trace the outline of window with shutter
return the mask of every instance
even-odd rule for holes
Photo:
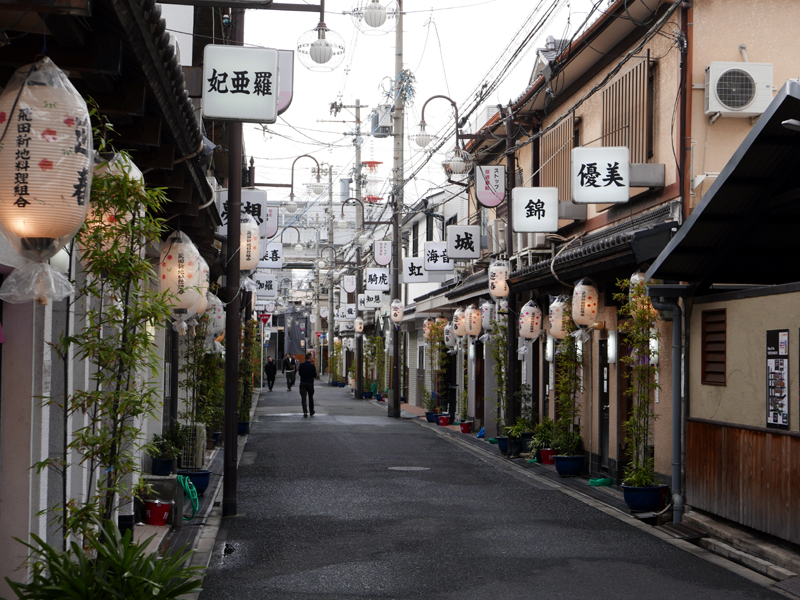
[[[702,311],[702,384],[726,386],[726,312],[725,309]]]

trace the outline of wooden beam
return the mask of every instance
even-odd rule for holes
[[[172,170],[174,165],[174,146],[166,144],[152,148],[144,152],[138,151],[132,153],[134,159],[139,168],[143,170],[149,169]]]
[[[143,116],[145,111],[146,89],[144,83],[134,82],[122,83],[121,91],[108,94],[94,94],[93,97],[99,105],[101,113],[110,117],[113,122],[113,117],[118,115],[133,116]]]
[[[203,79],[202,67],[196,66],[183,66],[182,69],[185,79],[185,86],[190,98],[198,98],[202,97]]]
[[[124,147],[131,145],[137,146],[160,147],[162,121],[157,118],[136,118],[131,126],[123,126],[115,125],[116,139],[118,144]]]
[[[43,14],[65,14],[85,16],[91,16],[92,8],[92,4],[91,0],[54,0],[50,2],[46,0],[30,2],[15,0],[0,0],[0,10],[17,10],[37,12]]]
[[[80,74],[100,74],[120,76],[123,56],[122,41],[119,37],[113,36],[96,35],[87,37],[85,46],[81,48],[63,47],[53,40],[48,40],[47,53],[56,65],[63,70]],[[17,39],[10,45],[0,51],[0,66],[7,66],[17,68],[21,65],[29,63],[32,57],[40,54],[43,42],[41,35],[28,35],[22,38]]]
[[[179,169],[172,171],[156,170],[145,173],[145,181],[148,187],[158,187],[172,189],[183,189],[185,185],[185,169]]]

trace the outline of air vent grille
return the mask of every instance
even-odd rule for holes
[[[718,101],[726,107],[732,110],[739,110],[747,106],[754,100],[756,93],[756,84],[751,74],[744,70],[740,69],[730,69],[721,74],[716,83],[716,94]]]

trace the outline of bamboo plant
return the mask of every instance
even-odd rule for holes
[[[579,394],[583,391],[581,376],[582,362],[578,347],[578,341],[572,333],[577,329],[571,317],[571,307],[568,302],[565,307],[565,318],[568,324],[566,337],[558,343],[556,361],[556,375],[555,390],[557,415],[554,428],[553,445],[559,455],[564,456],[577,456],[582,450],[582,440],[581,435]]]
[[[489,343],[489,348],[494,364],[493,371],[495,386],[494,390],[496,394],[496,424],[498,435],[506,429],[506,406],[508,383],[507,379],[508,369],[507,341],[508,331],[507,321],[504,317],[492,321],[492,331]]]

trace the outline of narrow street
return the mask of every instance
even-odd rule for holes
[[[315,417],[303,418],[297,386],[289,393],[280,373],[273,392],[262,392],[238,472],[238,516],[223,520],[200,598],[204,600],[234,598],[326,599],[483,598],[620,598],[634,596],[648,599],[693,598],[734,600],[740,598],[779,598],[777,594],[558,490],[542,478],[525,476],[489,457],[485,458],[412,419],[388,420],[385,409],[370,402],[354,400],[346,390],[317,383]]]

